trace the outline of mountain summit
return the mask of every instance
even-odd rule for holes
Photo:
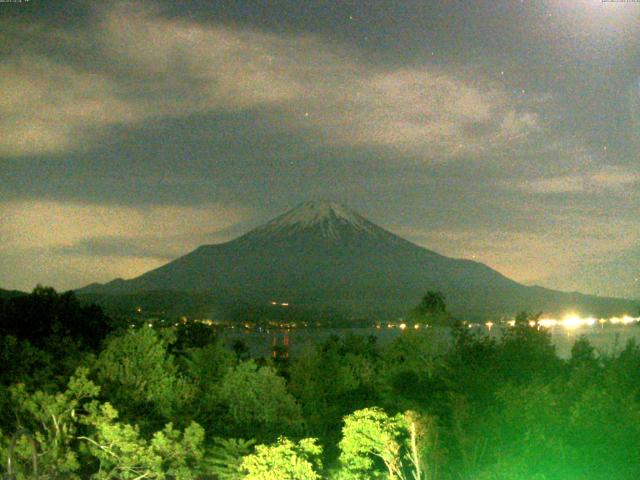
[[[259,243],[270,242],[288,246],[293,251],[316,249],[323,245],[331,249],[336,248],[340,249],[361,247],[359,248],[380,249],[395,248],[399,245],[408,246],[409,242],[395,235],[381,227],[371,222],[350,208],[335,202],[321,200],[305,202],[249,232],[238,240],[242,242],[255,242]],[[438,255],[431,251],[431,255]]]
[[[306,202],[261,226],[254,230],[252,234],[258,236],[283,235],[294,234],[304,230],[317,228],[322,236],[337,240],[341,239],[341,231],[348,229],[364,233],[376,234],[376,230],[382,230],[354,211],[338,203],[323,200]]]
[[[111,294],[131,294],[156,291],[195,292],[212,294],[219,299],[265,304],[274,299],[309,307],[331,308],[355,314],[400,315],[415,305],[427,290],[442,291],[453,314],[476,318],[515,314],[523,310],[534,312],[557,313],[572,309],[595,315],[605,315],[623,313],[633,306],[628,301],[565,293],[542,288],[521,285],[483,264],[469,260],[449,258],[409,242],[378,226],[345,206],[330,201],[309,201],[229,242],[203,246],[165,265],[130,280],[117,279],[104,285],[92,284],[78,293]]]

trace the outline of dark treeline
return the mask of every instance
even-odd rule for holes
[[[100,304],[111,317],[131,317],[134,312],[140,311],[138,317],[168,319],[174,319],[186,316],[193,319],[208,319],[230,324],[243,324],[248,322],[256,326],[267,326],[271,322],[279,322],[305,324],[309,326],[338,327],[352,326],[355,321],[369,326],[374,322],[365,315],[358,315],[356,319],[351,313],[329,306],[307,305],[298,302],[284,305],[269,298],[242,300],[231,295],[227,297],[206,292],[151,291],[125,295],[104,295],[81,293],[77,298],[84,304]]]
[[[30,479],[30,443],[19,432],[28,432],[37,440],[38,469],[42,478],[91,479],[412,479],[519,480],[640,479],[640,347],[631,342],[618,355],[599,355],[584,338],[576,342],[569,360],[558,359],[548,333],[529,326],[526,317],[498,339],[477,335],[462,327],[455,329],[451,346],[438,356],[429,331],[407,331],[388,345],[378,345],[374,337],[350,336],[322,341],[292,359],[252,359],[244,349],[227,350],[207,326],[187,323],[165,328],[135,327],[109,318],[99,307],[80,304],[72,293],[61,294],[39,286],[31,295],[0,299],[0,473],[8,475],[6,460],[13,439],[17,445],[11,474]],[[430,304],[445,312],[439,301]]]

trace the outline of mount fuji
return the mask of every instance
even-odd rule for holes
[[[103,285],[93,284],[79,290],[78,294],[117,295],[159,291],[209,293],[215,298],[265,304],[274,299],[294,305],[309,307],[329,307],[356,315],[396,315],[404,313],[417,303],[427,290],[443,292],[452,314],[474,318],[494,318],[498,315],[511,315],[523,310],[534,312],[562,313],[570,309],[594,315],[620,314],[629,312],[636,306],[627,300],[568,293],[519,284],[487,266],[474,261],[450,258],[407,241],[376,225],[345,206],[329,201],[309,201],[229,242],[203,246],[165,265],[130,280],[118,279]]]

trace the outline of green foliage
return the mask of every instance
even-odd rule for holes
[[[32,433],[39,446],[39,456],[40,473],[54,477],[62,475],[68,478],[79,478],[77,473],[80,468],[77,449],[78,416],[87,400],[97,396],[99,388],[87,379],[88,369],[79,369],[69,382],[67,390],[63,393],[51,394],[40,391],[30,394],[22,383],[15,385],[10,388],[11,401],[15,408],[18,428],[24,428]],[[24,442],[18,452],[18,458],[24,461],[29,458],[30,451]]]
[[[556,355],[549,331],[530,326],[526,321],[505,331],[499,341],[492,337],[470,333],[469,329],[462,327],[455,332],[454,346],[448,353],[438,375],[442,377],[450,392],[464,396],[472,403],[478,414],[495,401],[495,393],[501,385],[508,383],[517,383],[526,384],[535,381],[552,381],[562,373],[563,363]]]
[[[111,328],[111,321],[97,305],[81,305],[72,291],[60,294],[53,289],[37,286],[31,294],[12,297],[0,302],[0,363],[3,367],[0,371],[0,384],[22,383],[33,388],[53,390],[63,387],[79,365],[88,363],[89,355],[98,350],[103,340]]]
[[[211,326],[202,323],[190,321],[191,322],[179,322],[175,330],[176,336],[175,343],[171,346],[177,351],[184,351],[189,349],[206,347],[206,346],[215,342],[216,340],[216,334],[214,330]]]
[[[219,342],[214,342],[203,347],[190,349],[179,359],[185,373],[185,376],[194,389],[190,403],[183,408],[189,411],[194,418],[209,431],[213,432],[216,428],[218,418],[221,412],[219,395],[220,383],[229,370],[235,365],[234,355]]]
[[[364,337],[348,336],[343,339],[331,338],[322,344],[306,351],[297,358],[290,367],[290,390],[302,405],[304,415],[311,434],[321,436],[337,443],[342,417],[356,409],[379,403],[384,378],[379,374],[383,366],[374,341]]]
[[[204,447],[204,430],[193,422],[182,433],[169,424],[162,430],[154,433],[147,439],[141,436],[138,426],[117,422],[117,411],[108,403],[100,403],[95,399],[100,389],[87,378],[88,369],[79,369],[69,382],[67,390],[63,393],[51,394],[40,391],[29,393],[21,383],[10,388],[12,403],[16,406],[17,428],[23,428],[32,433],[38,445],[38,457],[39,473],[45,478],[62,478],[71,479],[90,478],[98,480],[114,479],[165,479],[190,480],[207,471],[203,463]],[[30,451],[25,441],[18,444],[17,455],[18,465],[24,465],[29,459]],[[3,436],[2,443],[5,452],[10,439]]]
[[[436,344],[437,337],[430,331],[406,331],[382,347],[372,337],[350,336],[325,340],[276,368],[268,360],[242,361],[220,343],[200,338],[197,331],[185,331],[179,346],[171,329],[127,329],[105,341],[97,359],[82,339],[57,330],[36,345],[29,338],[13,334],[0,334],[0,457],[5,457],[13,433],[25,429],[39,442],[38,459],[42,478],[114,480],[119,479],[278,479],[509,480],[636,480],[640,475],[640,346],[632,341],[616,355],[598,354],[586,339],[578,338],[567,361],[557,358],[549,333],[529,324],[536,316],[521,314],[515,327],[490,338],[465,327],[456,330],[447,351]],[[44,317],[76,308],[70,295],[62,299],[53,290],[41,289],[20,309],[30,316],[42,310]],[[15,464],[19,480],[28,479],[30,447],[24,436],[18,441]],[[288,438],[315,437],[297,442]],[[71,373],[78,363],[86,366]]]
[[[571,349],[571,354],[570,363],[573,368],[578,367],[578,366],[590,368],[594,368],[597,366],[597,362],[595,348],[591,345],[586,336],[580,336]]]
[[[54,362],[51,354],[41,349],[36,348],[27,340],[21,340],[12,335],[4,335],[0,337],[0,363],[3,367],[0,371],[0,385],[8,385],[18,382],[43,388],[53,387],[57,383],[51,380],[54,374],[51,367]]]
[[[440,292],[432,291],[428,291],[423,297],[420,303],[416,308],[417,312],[424,315],[433,314],[444,314],[446,311],[446,305],[444,295]]]
[[[94,435],[79,437],[86,442],[89,453],[99,461],[98,471],[90,477],[96,480],[120,479],[124,480],[145,479],[164,479],[189,480],[196,479],[201,472],[203,453],[204,430],[197,423],[192,423],[182,432],[175,430],[171,423],[167,424],[163,430],[154,433],[149,440],[142,438],[137,427],[116,422],[118,412],[109,404],[100,404],[93,402],[87,409],[89,414],[82,419],[84,424],[93,427]]]
[[[507,330],[502,341],[499,345],[498,359],[501,369],[499,379],[511,382],[528,382],[534,379],[542,379],[549,381],[556,377],[561,371],[562,363],[558,357],[551,339],[551,333],[545,329],[539,329],[535,326],[531,326],[526,322],[516,323],[515,327]]]
[[[287,432],[295,433],[300,431],[302,424],[302,414],[299,406],[287,389],[284,379],[278,375],[272,367],[266,366],[260,367],[250,360],[239,364],[226,372],[219,385],[217,400],[219,404],[221,413],[219,428],[228,435],[241,437],[254,436],[260,439],[276,439],[280,433]]]
[[[254,439],[248,440],[233,438],[226,438],[215,437],[212,446],[208,449],[206,457],[206,463],[210,472],[220,480],[241,480],[244,476],[241,467],[244,457],[250,454],[251,448],[255,443]]]
[[[640,405],[636,392],[623,391],[610,385],[591,385],[585,389],[578,399],[571,405],[569,430],[576,468],[586,476],[596,479],[609,479],[640,478]]]
[[[167,331],[159,332],[151,328],[144,327],[139,329],[132,329],[119,336],[111,338],[97,360],[95,368],[97,381],[103,388],[103,392],[107,399],[114,404],[127,420],[135,420],[142,424],[142,418],[146,416],[144,428],[155,428],[160,424],[180,413],[182,408],[192,397],[194,388],[179,372],[173,356],[168,353],[167,346],[173,339]]]
[[[10,334],[22,340],[28,340],[37,347],[47,349],[59,354],[64,352],[58,345],[62,338],[72,339],[80,349],[87,348],[95,351],[110,330],[110,321],[98,306],[94,305],[82,306],[71,291],[59,294],[52,288],[38,285],[30,295],[19,296],[11,298],[0,304],[0,335]]]
[[[411,317],[417,321],[425,322],[431,325],[447,325],[451,324],[451,318],[447,311],[444,295],[440,292],[434,291],[428,291],[423,297],[420,302],[411,312]]]
[[[340,461],[342,468],[348,475],[341,475],[346,478],[359,479],[388,478],[392,480],[403,478],[402,467],[402,449],[405,442],[407,424],[402,414],[391,417],[381,409],[373,407],[356,411],[344,418],[343,436],[340,442]],[[379,467],[383,466],[386,472]]]
[[[567,464],[568,447],[564,434],[567,427],[568,407],[558,389],[546,384],[533,384],[524,386],[508,385],[500,389],[497,395],[498,402],[493,414],[492,430],[483,433],[494,440],[490,450],[495,462],[500,465],[505,459],[517,459],[520,464],[517,469],[525,468],[527,475],[531,476],[548,474],[558,470],[558,464]]]
[[[285,437],[280,437],[274,445],[257,445],[254,453],[244,457],[240,468],[245,474],[244,479],[249,480],[319,480],[322,467],[321,457],[322,449],[314,438],[306,438],[295,443]]]
[[[440,347],[435,342],[431,329],[405,332],[383,348],[381,354],[384,361],[379,369],[383,382],[379,388],[384,404],[399,410],[413,409],[422,407],[430,403],[436,388],[434,375],[437,367],[436,355]]]

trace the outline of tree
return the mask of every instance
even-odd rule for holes
[[[383,387],[384,378],[381,374],[382,361],[375,343],[366,337],[352,335],[342,339],[337,337],[329,339],[316,346],[305,351],[292,362],[290,369],[289,389],[301,404],[306,422],[311,435],[320,437],[333,443],[339,440],[341,419],[354,410],[376,404],[380,398],[380,391]]]
[[[182,412],[182,407],[188,404],[194,394],[194,387],[178,370],[173,356],[168,353],[167,346],[174,339],[168,330],[158,332],[151,328],[143,327],[139,329],[130,330],[119,336],[112,338],[98,357],[95,367],[98,383],[102,386],[104,394],[128,420],[137,420],[144,429],[155,429]]]
[[[52,386],[52,378],[56,372],[52,367],[55,363],[50,353],[35,347],[27,340],[21,340],[12,335],[0,335],[0,365],[2,365],[2,369],[0,369],[0,385],[9,385],[13,383],[22,383],[42,389],[48,386]]]
[[[215,342],[217,338],[217,335],[215,331],[211,326],[198,322],[189,321],[191,322],[179,322],[175,330],[176,334],[176,340],[171,346],[174,351],[181,352],[193,348],[205,347],[210,344]]]
[[[73,339],[81,349],[97,350],[103,340],[111,329],[110,320],[97,305],[82,306],[72,291],[59,294],[52,288],[38,285],[31,294],[11,298],[4,302],[0,311],[0,334],[7,334],[12,335],[22,340],[28,340],[37,347],[59,352],[58,344],[65,336]]]
[[[21,427],[32,433],[38,445],[38,462],[40,478],[90,479],[101,480],[160,479],[192,480],[209,472],[203,460],[204,450],[203,446],[204,430],[193,422],[182,431],[176,430],[170,422],[160,431],[154,432],[145,439],[137,426],[117,421],[118,413],[109,403],[101,403],[96,400],[100,388],[87,378],[88,369],[78,369],[69,382],[65,392],[53,394],[40,391],[29,393],[23,385],[11,386],[10,393],[15,407],[16,421],[14,428]],[[17,454],[19,461],[28,459],[30,452],[25,443],[19,443]],[[5,437],[0,444],[6,444]]]
[[[213,440],[213,446],[207,450],[206,461],[210,471],[220,480],[241,480],[244,476],[242,469],[243,458],[251,453],[251,448],[255,443],[254,439],[247,440],[234,438],[227,438],[215,437]]]
[[[204,450],[203,446],[204,430],[197,424],[192,422],[183,432],[176,430],[170,422],[160,431],[154,433],[149,440],[142,437],[137,426],[116,422],[118,413],[109,403],[101,404],[93,401],[87,408],[89,414],[81,420],[93,430],[91,435],[78,437],[85,441],[92,456],[98,460],[98,470],[90,477],[95,480],[124,480],[155,479],[196,480],[203,473],[207,473],[203,463]]]
[[[570,367],[575,368],[581,368],[593,371],[597,369],[598,365],[598,360],[597,360],[595,347],[593,347],[585,335],[581,335],[574,343],[571,350],[571,356],[569,362]]]
[[[447,310],[444,296],[441,292],[433,291],[428,291],[423,297],[419,304],[413,309],[412,314],[417,319],[431,323],[446,323],[451,320]]]
[[[193,418],[210,431],[214,431],[217,418],[220,414],[219,401],[219,395],[220,383],[229,370],[236,364],[235,356],[218,341],[201,348],[195,348],[188,350],[184,356],[179,359],[188,380],[194,389],[188,407],[184,407],[191,413]]]
[[[382,367],[379,375],[383,377],[386,388],[382,388],[383,398],[387,405],[392,405],[398,409],[408,409],[424,407],[429,403],[437,386],[433,384],[433,377],[436,366],[435,355],[442,346],[437,343],[433,333],[433,329],[422,329],[406,335],[400,335],[382,348]]]
[[[245,473],[244,480],[321,480],[320,472],[322,468],[321,456],[322,449],[314,438],[306,438],[295,443],[285,437],[280,437],[274,445],[258,445],[253,454],[244,457],[240,468]]]
[[[540,314],[531,316],[525,312],[520,312],[515,326],[507,330],[502,340],[499,344],[497,361],[502,367],[498,373],[504,379],[514,382],[528,382],[541,377],[551,381],[561,370],[562,361],[557,357],[555,347],[551,339],[551,334],[548,330],[539,328],[535,325],[531,326],[529,321],[536,321]]]
[[[14,429],[23,428],[32,433],[39,447],[38,462],[40,467],[39,474],[49,478],[58,478],[79,479],[80,464],[77,443],[80,427],[77,417],[88,401],[96,397],[100,388],[87,379],[88,369],[79,369],[71,379],[65,392],[53,394],[40,391],[29,393],[23,384],[13,385],[9,390],[16,417]],[[30,449],[23,443],[17,453],[19,458],[25,459],[29,457]]]
[[[570,412],[562,394],[564,387],[563,383],[538,382],[524,385],[506,384],[499,389],[486,428],[479,432],[480,436],[490,439],[486,446],[486,465],[480,469],[483,473],[482,478],[556,478],[569,479],[584,478],[574,476],[567,455],[572,450],[566,434],[569,428]]]
[[[98,350],[107,334],[111,329],[111,321],[97,305],[84,306],[78,301],[73,292],[59,294],[52,288],[37,286],[31,294],[12,297],[0,303],[0,362],[3,366],[0,376],[0,383],[7,385],[16,382],[23,382],[41,389],[47,388],[54,390],[64,386],[77,367],[89,356]]]
[[[217,393],[220,415],[218,430],[230,436],[245,437],[254,436],[259,439],[274,440],[280,433],[299,433],[302,425],[302,417],[300,408],[293,397],[287,390],[284,378],[278,376],[274,368],[267,366],[259,367],[254,361],[250,360],[240,363],[227,371],[220,383]]]
[[[532,314],[526,311],[521,311],[516,315],[514,319],[517,326],[531,326],[531,322],[537,323],[538,319],[542,316],[542,312],[538,312],[537,314]]]
[[[610,383],[610,379],[606,378],[603,383],[588,386],[573,404],[569,415],[570,425],[568,429],[571,434],[571,443],[574,450],[576,470],[582,470],[583,478],[604,479],[629,479],[640,478],[640,403],[638,399],[638,391],[627,391],[622,384]]]
[[[446,312],[446,307],[444,295],[440,292],[434,291],[428,291],[423,297],[420,303],[417,308],[420,313],[427,314],[441,314]]]
[[[344,418],[343,436],[340,442],[340,462],[342,469],[339,478],[357,480],[374,479],[403,480],[407,479],[406,470],[410,469],[414,480],[426,478],[422,452],[424,446],[425,432],[417,415],[412,412],[390,416],[380,408],[374,407],[356,411]]]

